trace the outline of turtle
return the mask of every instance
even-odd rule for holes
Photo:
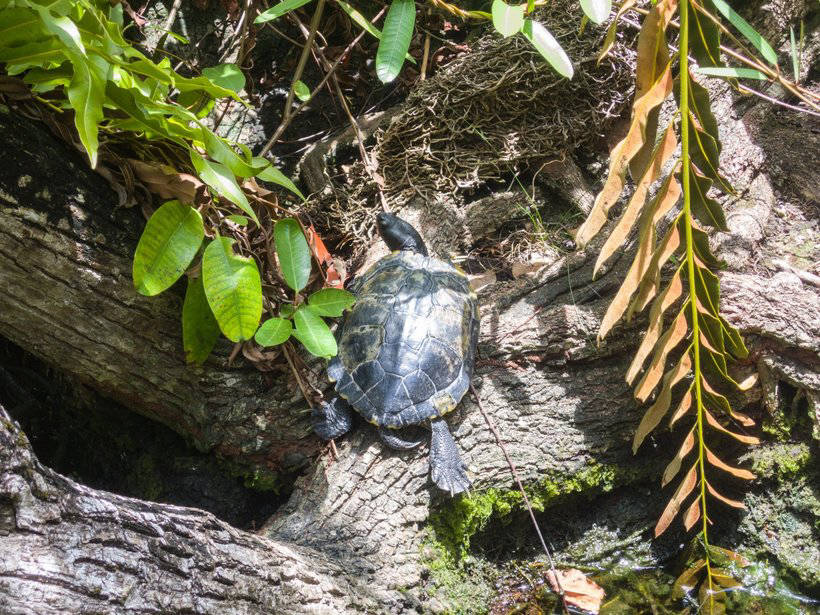
[[[427,424],[430,429],[430,474],[434,484],[451,495],[467,491],[471,484],[457,447],[443,416],[455,409],[471,383],[479,328],[478,305],[465,274],[451,264],[429,255],[421,236],[409,223],[386,211],[377,215],[377,230],[391,252],[354,280],[350,288],[357,300],[337,330],[338,354],[329,361],[327,373],[337,396],[318,405],[312,414],[315,434],[326,440],[337,438],[352,428],[352,409],[377,427],[382,441],[392,449],[405,450],[415,448],[427,438],[408,437],[407,433]]]

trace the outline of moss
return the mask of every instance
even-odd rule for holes
[[[519,490],[490,489],[458,498],[441,510],[431,515],[431,526],[437,543],[443,547],[451,562],[456,563],[468,554],[471,537],[484,528],[491,517],[504,518],[514,511],[523,509],[523,497]],[[559,498],[570,494],[587,492],[595,494],[611,490],[615,485],[625,482],[634,471],[615,466],[593,463],[574,474],[551,473],[535,484],[524,486],[534,511],[542,512]]]
[[[256,469],[251,472],[247,472],[242,475],[244,486],[259,491],[267,491],[277,493],[280,491],[281,483],[279,475],[275,472],[260,469]]]
[[[485,612],[493,592],[490,580],[491,573],[482,574],[481,562],[468,556],[471,538],[484,529],[491,519],[509,519],[512,512],[524,510],[523,497],[518,489],[508,490],[491,488],[454,499],[440,510],[431,514],[428,540],[424,544],[422,558],[431,573],[433,584],[429,591],[439,599],[444,598],[452,605],[452,612],[476,613]],[[573,474],[552,472],[536,483],[524,487],[533,510],[541,512],[572,494],[595,495],[636,478],[638,471],[615,466],[594,463]]]
[[[781,479],[795,476],[808,466],[811,460],[811,453],[807,443],[776,443],[756,450],[751,454],[753,471],[760,477],[771,477]]]

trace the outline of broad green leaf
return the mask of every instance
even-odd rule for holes
[[[729,4],[723,0],[712,0],[715,7],[734,27],[746,37],[749,41],[772,66],[777,66],[777,55],[771,46],[762,35],[757,32],[749,23],[733,10]]]
[[[203,75],[219,86],[233,91],[238,94],[245,86],[245,76],[236,64],[230,63],[225,63],[202,69]]]
[[[72,62],[74,69],[74,74],[66,92],[69,100],[75,112],[75,123],[80,139],[88,154],[92,168],[96,168],[98,149],[98,124],[103,120],[103,104],[105,97],[105,79],[98,72],[98,67],[85,58],[72,54]]]
[[[281,171],[271,164],[256,175],[257,179],[261,179],[284,187],[298,196],[303,200],[305,200],[304,196],[291,179],[284,175]],[[253,159],[254,166],[268,162],[265,158],[255,157]]]
[[[203,221],[198,211],[173,199],[162,205],[149,219],[138,243],[133,262],[133,279],[135,288],[141,295],[152,296],[158,294],[170,287],[185,271],[201,246],[204,235]]]
[[[416,10],[414,0],[393,0],[386,16],[382,37],[376,54],[376,70],[378,78],[384,83],[392,82],[398,75],[402,67],[404,56],[408,51],[414,28]]]
[[[65,48],[55,36],[43,41],[38,41],[14,47],[0,47],[0,61],[6,64],[5,72],[10,76],[19,74],[31,67],[46,68],[54,68],[60,65],[65,59]]]
[[[49,36],[36,12],[22,7],[10,8],[0,11],[0,49],[6,49],[35,41]]]
[[[580,0],[581,7],[586,16],[595,24],[600,24],[607,20],[611,10],[612,4],[611,0]]]
[[[226,217],[230,221],[240,226],[246,226],[249,221],[247,217],[239,215],[230,215]]]
[[[356,24],[376,38],[381,40],[382,36],[382,32],[377,28],[357,10],[349,4],[343,0],[336,0],[336,2]],[[417,64],[415,60],[409,53],[405,54],[405,59],[413,64]]]
[[[205,295],[222,332],[231,341],[238,342],[251,339],[256,331],[262,314],[263,302],[260,275],[256,263],[252,258],[242,257],[234,253],[233,248],[234,240],[223,237],[218,237],[206,247],[203,257],[202,273]]]
[[[761,80],[768,80],[768,77],[763,73],[755,69],[730,67],[706,67],[704,68],[696,67],[693,72],[709,76],[731,78],[741,78]]]
[[[493,0],[491,11],[494,28],[505,38],[513,35],[520,31],[524,23],[524,17],[525,5],[509,5],[502,0]]]
[[[275,19],[310,2],[312,0],[285,0],[283,1],[257,16],[253,23],[257,24],[264,23]]]
[[[244,193],[239,186],[230,170],[222,164],[203,158],[191,148],[190,155],[193,164],[202,180],[217,192],[221,196],[231,201],[237,205],[259,226],[259,222]]]
[[[38,6],[36,8],[44,25],[49,31],[60,39],[69,51],[85,58],[86,54],[85,46],[81,38],[80,32],[76,24],[70,18],[63,16],[56,16],[50,13],[48,9]]]
[[[294,92],[297,97],[302,101],[306,101],[310,99],[311,95],[311,91],[305,83],[298,79],[293,85]]]
[[[196,278],[189,278],[182,310],[183,345],[187,362],[200,364],[204,362],[210,354],[220,334],[219,326],[207,301],[201,276]]]
[[[305,347],[311,353],[320,357],[328,358],[337,355],[337,346],[334,336],[323,319],[307,306],[302,306],[294,313],[295,329],[293,334]]]
[[[549,63],[559,74],[569,79],[572,79],[574,71],[571,61],[560,45],[553,36],[543,25],[530,19],[526,19],[521,31],[524,36]]]
[[[324,288],[312,294],[308,299],[308,303],[314,311],[321,316],[336,317],[342,316],[344,310],[352,306],[356,299],[352,293],[342,289],[328,288]]]
[[[254,337],[255,341],[262,346],[273,346],[281,344],[289,339],[293,329],[291,321],[283,318],[274,317],[265,321],[259,328]]]
[[[235,175],[242,178],[257,175],[269,163],[263,159],[259,159],[252,164],[249,164],[228,145],[225,140],[217,135],[207,127],[202,126],[202,135],[208,155],[215,160],[224,165]]]
[[[729,230],[727,226],[724,213],[719,203],[707,195],[712,185],[712,180],[704,175],[700,174],[692,165],[689,175],[689,189],[691,197],[691,202],[692,212],[697,220],[702,224],[725,232]]]
[[[280,310],[280,316],[283,318],[291,318],[295,311],[293,304],[286,303],[281,305]]]
[[[720,57],[720,32],[716,24],[710,19],[695,9],[690,2],[688,11],[690,26],[689,46],[691,55],[696,59],[698,65],[702,67],[711,67],[722,66],[722,61]]]
[[[294,218],[285,218],[276,223],[274,229],[275,248],[279,259],[279,264],[283,277],[288,285],[297,292],[301,291],[308,282],[311,269],[311,256],[307,241],[299,223]]]

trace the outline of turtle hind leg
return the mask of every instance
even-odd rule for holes
[[[347,401],[340,397],[336,397],[330,402],[322,402],[319,407],[314,408],[312,412],[313,426],[314,431],[321,439],[328,440],[336,438],[344,434],[351,428],[353,420],[352,410]]]
[[[466,466],[462,460],[459,452],[445,421],[440,418],[431,420],[432,436],[430,450],[430,459],[431,477],[434,483],[441,489],[449,492],[451,496],[468,490],[471,484],[466,472]]]
[[[408,429],[401,430],[391,429],[384,427],[379,427],[378,432],[381,439],[388,447],[398,450],[410,450],[415,448],[422,444],[426,438],[426,434],[422,434],[420,438],[406,439],[400,435],[403,433],[407,435]],[[417,429],[413,431],[421,432],[423,430]],[[414,436],[419,435],[414,432]]]

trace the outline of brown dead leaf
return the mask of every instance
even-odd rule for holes
[[[661,141],[655,149],[647,169],[638,183],[620,219],[602,247],[594,267],[593,278],[602,266],[627,239],[644,206],[651,185],[659,179],[662,168],[674,153],[677,146],[677,142],[673,124],[670,123]],[[667,185],[671,181],[671,177],[667,177]]]
[[[656,296],[660,283],[660,270],[681,244],[681,237],[678,225],[672,225],[668,230],[653,254],[652,260],[640,284],[637,294],[628,308],[626,318],[631,319],[634,314],[642,312],[650,301]],[[672,185],[676,186],[677,182],[673,180]]]
[[[700,518],[701,513],[700,508],[700,499],[696,497],[687,510],[683,520],[684,526],[688,532]]]
[[[644,415],[635,433],[632,450],[634,455],[647,435],[654,430],[668,411],[671,403],[672,389],[676,383],[691,371],[692,364],[689,352],[685,352],[681,357],[676,366],[665,374],[661,390],[657,398]]]
[[[746,508],[743,502],[731,499],[724,496],[715,490],[707,480],[706,485],[709,493],[726,504],[735,508],[744,509]]]
[[[694,436],[694,428],[689,431],[676,455],[667,466],[662,477],[662,487],[669,483],[676,475],[680,468],[683,458],[693,449],[695,441]]]
[[[684,499],[689,495],[696,485],[697,479],[697,472],[696,474],[697,462],[690,469],[670,500],[657,523],[655,529],[655,537],[659,536],[667,529],[671,522],[677,514]]]
[[[597,64],[599,64],[608,53],[614,43],[617,31],[617,27],[620,17],[635,5],[638,0],[625,0],[620,6],[614,18],[608,27],[604,42],[597,58]]]
[[[470,287],[474,292],[478,292],[482,289],[490,285],[495,283],[497,279],[495,271],[487,271],[480,274],[472,275],[468,276]]]
[[[191,204],[195,202],[198,187],[205,185],[196,177],[186,173],[179,173],[169,165],[151,164],[134,159],[127,159],[135,174],[151,193],[157,194],[161,198],[176,199],[183,203]]]
[[[704,445],[707,459],[712,465],[725,471],[736,477],[748,480],[753,480],[756,476],[749,471],[741,468],[730,466],[724,462],[709,450],[709,448]]]
[[[631,384],[640,371],[646,359],[655,345],[662,331],[663,315],[667,309],[677,301],[682,294],[683,287],[680,268],[675,274],[667,287],[654,303],[650,311],[648,327],[643,339],[626,374],[626,381]]]
[[[680,403],[677,409],[670,420],[670,428],[673,427],[676,422],[686,414],[691,407],[692,399],[692,384],[685,394]]]
[[[615,146],[611,154],[608,175],[603,188],[597,196],[591,212],[575,234],[575,241],[581,249],[596,235],[607,221],[607,214],[619,197],[623,189],[626,170],[629,162],[645,143],[645,125],[649,112],[662,103],[672,91],[673,81],[670,64],[667,64],[661,75],[648,91],[634,103],[631,124],[625,138]]]
[[[716,429],[746,444],[759,444],[760,440],[758,438],[737,433],[729,430],[719,423],[711,413],[704,407],[704,414],[709,424]]]
[[[558,583],[552,571],[547,571],[546,576],[552,589],[557,593],[562,589],[567,603],[595,614],[599,613],[601,603],[605,595],[604,589],[588,578],[578,569],[557,570]],[[558,584],[560,582],[560,590]]]
[[[636,387],[635,397],[642,402],[646,400],[655,388],[662,376],[667,356],[686,336],[688,331],[688,324],[686,318],[685,309],[681,309],[678,315],[669,328],[660,339],[656,345],[652,360],[643,377]]]

